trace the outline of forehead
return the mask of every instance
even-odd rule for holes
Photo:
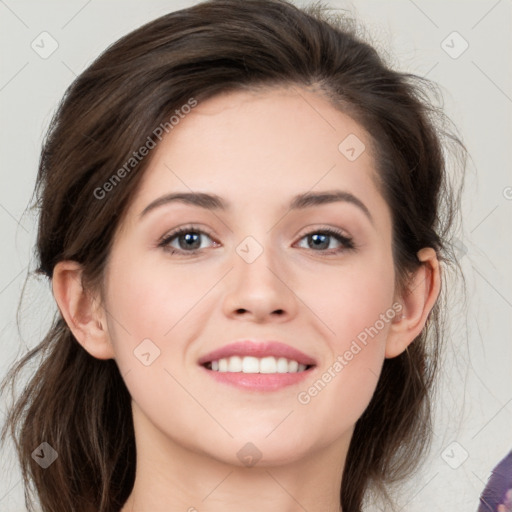
[[[375,181],[375,165],[372,153],[372,141],[364,129],[350,117],[336,109],[322,94],[296,87],[286,87],[256,91],[238,91],[220,94],[200,103],[181,119],[156,148],[133,202],[139,213],[149,201],[166,192],[208,192],[228,198],[230,204],[242,205],[253,199],[268,207],[273,203],[288,202],[289,197],[309,191],[342,188],[378,206],[379,196]]]

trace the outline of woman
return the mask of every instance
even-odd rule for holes
[[[41,212],[37,245],[40,272],[50,279],[60,314],[40,346],[20,362],[20,367],[40,352],[45,358],[7,419],[12,435],[21,423],[17,446],[26,482],[33,480],[43,511],[264,510],[359,511],[377,492],[386,496],[386,485],[408,475],[418,464],[430,441],[430,397],[442,341],[442,293],[444,274],[456,261],[450,249],[450,226],[458,207],[458,196],[449,188],[442,144],[451,139],[463,154],[463,145],[442,128],[443,115],[427,101],[427,81],[389,69],[371,46],[358,38],[350,22],[328,18],[320,9],[300,9],[282,0],[216,0],[165,15],[118,40],[73,82],[54,118],[41,157],[36,193]]]

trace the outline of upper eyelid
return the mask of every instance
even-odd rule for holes
[[[186,231],[197,232],[208,235],[213,238],[215,237],[208,229],[204,228],[194,225],[186,225],[181,227],[176,228],[169,231],[161,237],[162,240],[167,238],[171,236],[175,236],[181,232]],[[304,236],[313,232],[317,232],[333,230],[337,230],[342,232],[342,234],[348,238],[353,238],[352,235],[343,228],[337,227],[337,228],[324,225],[319,227],[303,228],[306,230],[301,234]]]
[[[196,232],[207,235],[211,238],[214,238],[214,235],[204,228],[200,228],[196,226],[185,225],[181,227],[171,230],[162,236],[160,240],[164,240],[178,235],[183,232]]]

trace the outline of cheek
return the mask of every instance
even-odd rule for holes
[[[115,320],[115,331],[125,338],[130,332],[130,338],[135,341],[153,337],[158,344],[170,338],[170,333],[189,312],[211,285],[206,276],[192,276],[181,268],[171,269],[167,266],[149,264],[141,259],[128,262],[121,261],[116,268],[114,262],[109,276],[109,288],[110,292],[107,296],[110,310]],[[121,330],[120,325],[125,328]]]
[[[186,298],[187,290],[177,276],[171,279],[162,277],[162,270],[155,266],[148,265],[132,254],[131,260],[112,257],[107,280],[107,303],[110,337],[113,344],[117,363],[123,375],[134,368],[138,369],[151,361],[150,368],[161,366],[171,347],[173,353],[172,357],[180,357],[180,351],[174,339],[172,346],[167,342],[171,337],[173,328],[186,313],[192,298]]]
[[[329,340],[329,358],[324,361],[320,372],[306,383],[297,397],[299,403],[319,417],[332,419],[332,436],[343,425],[347,428],[361,416],[369,403],[376,387],[384,359],[387,334],[396,312],[393,307],[394,287],[394,274],[392,258],[370,261],[361,261],[349,268],[317,277],[316,283],[323,282],[322,293],[312,294],[312,288],[307,295],[310,299],[313,308],[326,328],[326,335]]]
[[[394,271],[391,258],[383,258],[379,261],[372,257],[373,262],[366,259],[355,259],[353,264],[337,268],[332,267],[320,269],[305,279],[301,293],[307,303],[325,326],[333,349],[338,353],[342,352],[347,349],[353,339],[359,336],[364,342],[365,333],[369,328],[374,334],[371,339],[381,340],[385,339],[389,322],[382,323],[382,315],[394,317],[394,311],[392,307],[394,294]],[[376,327],[379,333],[375,334],[373,327]]]
[[[112,265],[108,277],[107,297],[110,338],[114,346],[115,359],[132,399],[147,416],[160,423],[162,428],[177,422],[173,408],[183,412],[178,421],[185,421],[197,413],[195,403],[179,384],[184,381],[182,370],[186,353],[186,336],[181,336],[183,327],[187,324],[193,305],[205,294],[206,283],[203,287],[194,286],[187,274],[180,270],[170,273],[168,268],[163,279],[164,268],[146,264],[134,257],[130,262],[112,259]],[[169,398],[173,396],[173,407],[169,407]]]

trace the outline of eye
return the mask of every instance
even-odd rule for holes
[[[326,228],[312,231],[303,236],[301,240],[308,239],[308,248],[310,248],[317,252],[323,252],[329,254],[333,254],[348,250],[355,250],[355,245],[352,238],[347,236],[340,231],[332,228]],[[333,239],[338,242],[341,246],[330,250],[323,250],[329,248],[330,243]]]
[[[211,239],[210,235],[206,231],[196,228],[193,226],[185,226],[174,231],[164,236],[159,243],[158,246],[171,253],[172,254],[182,254],[186,253],[191,254],[195,254],[205,247],[201,247],[201,237],[205,236]],[[175,241],[179,247],[171,244]]]
[[[192,225],[177,229],[166,235],[161,239],[158,245],[171,254],[176,254],[183,255],[188,254],[192,255],[197,253],[208,246],[205,247],[201,245],[201,238],[205,236],[212,241],[212,236],[207,232]],[[308,248],[320,253],[331,254],[336,254],[348,250],[354,250],[355,246],[352,238],[347,236],[342,232],[332,228],[322,228],[305,234],[300,240],[308,240]],[[334,248],[329,248],[334,239],[340,247]],[[214,244],[218,244],[214,240]]]

